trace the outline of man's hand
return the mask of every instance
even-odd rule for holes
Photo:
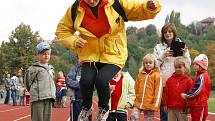
[[[76,43],[76,47],[81,48],[83,48],[87,43],[87,41],[81,38],[77,40]]]
[[[155,10],[158,6],[158,4],[156,0],[148,0],[147,3],[147,8],[151,10]]]

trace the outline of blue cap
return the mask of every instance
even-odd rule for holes
[[[48,50],[52,48],[50,47],[49,43],[45,42],[42,42],[40,43],[36,46],[36,50],[37,54],[42,52],[43,50],[47,50],[48,48]]]

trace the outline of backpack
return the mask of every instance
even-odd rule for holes
[[[113,5],[112,5],[115,11],[121,16],[122,16],[124,21],[127,22],[128,20],[124,10],[119,2],[119,0],[114,0],[114,1]],[[80,0],[77,0],[73,3],[71,11],[71,15],[73,23],[74,26],[74,22],[75,20],[77,15],[77,11],[79,4]]]

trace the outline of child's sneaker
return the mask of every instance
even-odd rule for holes
[[[82,109],[78,117],[78,121],[88,121],[89,118],[88,118],[91,114],[92,110],[90,109]]]
[[[101,109],[99,109],[99,112],[96,118],[96,121],[106,121],[107,117],[108,119],[109,114],[109,110]]]

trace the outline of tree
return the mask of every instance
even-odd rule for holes
[[[157,32],[156,27],[155,25],[151,24],[149,24],[146,28],[146,34],[149,36],[156,35]]]
[[[3,58],[5,58],[1,61],[3,61],[3,67],[0,68],[5,71],[1,74],[3,74],[7,72],[12,73],[16,73],[19,68],[23,68],[26,69],[35,59],[35,47],[37,43],[36,39],[37,41],[38,32],[36,32],[34,33],[31,29],[29,25],[24,25],[26,24],[21,23],[15,30],[11,32],[11,34],[9,38],[9,42],[3,42],[1,48],[1,52]]]
[[[165,24],[168,23],[174,23],[176,27],[180,26],[181,22],[180,13],[179,12],[175,12],[174,9],[169,16],[168,14],[165,20]]]
[[[211,26],[210,26],[208,30],[208,34],[207,32],[206,37],[208,40],[215,40],[215,25]]]
[[[186,41],[186,40],[188,36],[188,34],[187,27],[181,23],[180,13],[179,12],[175,12],[174,9],[169,16],[168,14],[165,20],[165,25],[167,23],[171,23],[175,24],[175,25],[177,29],[177,36],[183,40]]]

